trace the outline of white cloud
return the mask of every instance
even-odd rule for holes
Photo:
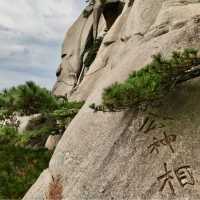
[[[18,80],[19,73],[15,78],[15,82],[11,81],[14,77],[13,72],[16,76],[17,71],[19,70],[21,74],[29,72],[34,74],[34,68],[38,75],[40,69],[43,75],[45,70],[50,77],[53,77],[60,59],[60,50],[62,42],[64,38],[64,34],[75,19],[79,15],[84,4],[84,0],[0,0],[0,88],[4,88],[13,84],[22,83]],[[6,74],[7,82],[5,85],[5,81],[2,81],[4,77],[3,73]],[[26,80],[31,78],[31,74],[23,79]],[[47,85],[53,85],[53,81]],[[38,77],[32,77],[36,80]],[[39,77],[42,81],[42,77]],[[43,82],[46,83],[47,80]]]
[[[15,0],[8,0],[4,1],[0,0],[0,25],[17,32],[26,33],[35,36],[49,38],[62,35],[62,33],[69,24],[71,24],[74,19],[80,12],[80,0],[21,0],[13,1]]]

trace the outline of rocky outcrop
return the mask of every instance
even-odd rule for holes
[[[60,140],[61,136],[62,135],[50,135],[47,140],[45,144],[45,148],[46,148],[51,151],[54,150],[54,149]]]
[[[77,86],[81,73],[83,65],[83,58],[85,49],[92,44],[93,41],[92,36],[93,16],[91,13],[90,15],[86,17],[82,14],[72,26],[67,33],[64,41],[61,55],[62,61],[57,71],[57,76],[58,78],[56,83],[54,86],[53,90],[53,94],[57,96],[68,97],[70,96]],[[105,21],[102,16],[99,23],[98,33],[98,37],[100,35],[105,28]]]
[[[17,116],[17,120],[19,121],[19,125],[18,130],[21,134],[22,133],[28,129],[28,128],[31,124],[32,120],[33,120],[37,119],[41,117],[41,114],[33,114],[35,115],[25,116]]]
[[[63,69],[54,90],[55,94],[62,95],[67,93],[69,99],[87,101],[79,113],[70,124],[56,149],[49,165],[49,169],[41,176],[23,199],[45,199],[49,193],[47,185],[51,183],[51,176],[55,178],[60,176],[63,185],[62,198],[71,200],[94,199],[103,199],[128,200],[139,199],[143,200],[200,199],[200,117],[199,99],[200,79],[195,79],[180,85],[178,89],[164,99],[164,104],[144,113],[133,110],[113,113],[109,112],[105,113],[101,112],[94,113],[88,106],[92,103],[100,104],[103,89],[113,83],[124,81],[132,71],[138,70],[151,61],[151,56],[159,52],[168,57],[173,50],[179,50],[188,47],[200,48],[200,4],[198,0],[151,0],[147,1],[137,0],[131,2],[127,0],[122,13],[117,19],[104,38],[95,60],[75,90],[68,89],[68,86],[63,84],[61,80],[68,82],[70,76],[68,63],[63,60],[62,65]],[[66,61],[70,59],[71,66],[75,69],[82,66],[77,64],[80,60],[80,49],[84,50],[84,36],[78,44],[77,39],[81,33],[81,23],[92,25],[92,18],[85,18],[81,15],[77,22],[71,28],[67,35],[73,30],[73,40],[65,41],[65,46],[69,48],[67,52]],[[87,27],[84,31],[90,31]]]

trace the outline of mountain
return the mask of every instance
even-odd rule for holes
[[[145,66],[152,62],[152,56],[159,53],[164,57],[169,58],[174,51],[182,51],[187,48],[200,49],[200,0],[126,0],[124,1],[107,1],[102,5],[96,4],[87,6],[80,16],[68,31],[65,38],[62,54],[62,61],[57,72],[58,79],[52,92],[57,96],[65,96],[70,100],[85,101],[84,105],[68,127],[57,147],[49,164],[49,168],[45,170],[25,196],[23,200],[38,199],[99,200],[136,200],[161,200],[200,199],[200,107],[199,103],[200,95],[200,78],[191,79],[180,84],[176,88],[162,97],[162,102],[147,109],[138,110],[134,107],[125,110],[104,112],[91,110],[91,104],[101,105],[104,89],[117,82],[122,83],[135,71],[139,71]]]

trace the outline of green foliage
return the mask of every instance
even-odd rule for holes
[[[43,147],[49,135],[54,135],[63,134],[66,128],[71,121],[76,115],[82,106],[84,102],[64,102],[60,107],[51,112],[42,113],[41,116],[38,117],[31,120],[29,126],[27,127],[27,131],[22,134],[20,140],[19,139],[19,144],[23,146],[32,146]]]
[[[46,141],[49,135],[52,135],[56,133],[58,134],[60,133],[53,131],[57,128],[53,127],[53,124],[50,125],[52,126],[48,126],[49,122],[48,124],[47,122],[43,124],[39,124],[41,125],[37,127],[37,126],[33,129],[23,132],[18,139],[17,144],[20,146],[25,147],[27,146],[31,148],[32,147],[39,149],[40,148],[44,147]]]
[[[56,98],[52,96],[48,90],[44,88],[42,88],[38,86],[33,82],[29,81],[30,82],[26,82],[26,84],[18,86],[19,87],[12,87],[12,88],[8,90],[4,90],[0,95],[0,109],[3,110],[6,115],[10,115],[8,114],[15,112],[13,111],[18,112],[22,114],[27,115],[33,114],[41,112],[48,110],[52,110],[56,108],[58,106],[57,103]]]
[[[81,107],[82,107],[83,103],[79,102],[63,102],[60,107],[51,112],[46,113],[42,113],[40,117],[33,119],[30,124],[27,131],[21,134],[14,128],[10,126],[4,126],[0,128],[0,155],[1,159],[0,168],[0,199],[18,199],[22,198],[25,193],[28,189],[36,180],[39,175],[48,165],[51,153],[44,149],[43,148],[47,138],[51,134],[61,134],[65,131],[66,126],[74,117],[78,112]]]
[[[54,134],[62,134],[68,125],[78,112],[84,102],[69,102],[66,100],[59,99],[51,95],[49,91],[36,85],[32,82],[27,82],[26,84],[3,91],[0,95],[0,120],[11,119],[15,115],[12,113],[18,113],[22,115],[26,115],[38,113],[39,116],[31,120],[26,131],[22,133],[17,132],[17,128],[12,123],[3,127],[0,122],[0,156],[1,160],[0,165],[0,199],[21,199],[30,186],[34,183],[44,168],[47,168],[52,153],[43,148],[48,136]]]
[[[84,53],[84,54],[88,54],[87,55],[84,61],[84,66],[87,68],[89,68],[91,64],[92,64],[95,59],[99,49],[103,40],[103,37],[99,37],[101,38],[97,38],[90,47],[86,48],[85,52]]]
[[[52,112],[52,116],[53,116],[57,119],[61,119],[62,121],[62,119],[67,117],[74,118],[75,116],[83,105],[84,102],[65,102],[57,109],[56,109]]]
[[[28,130],[24,133],[22,135],[18,142],[19,144],[24,146],[28,145],[29,146],[40,147],[44,146],[45,142],[49,135],[58,134],[62,134],[66,128],[66,127],[76,115],[83,104],[83,102],[69,102],[66,100],[62,100],[52,96],[50,92],[44,88],[41,88],[32,82],[28,82],[24,85],[21,85],[17,87],[13,87],[8,90],[4,90],[0,95],[0,120],[11,119],[14,112],[16,112],[22,115],[26,115],[38,113],[41,115],[32,119],[29,124]]]
[[[48,167],[48,163],[50,158],[50,154],[47,150],[41,149],[37,150],[27,149],[19,147],[6,145],[8,146],[0,146],[0,155],[2,160],[0,164],[0,186],[1,184],[0,193],[0,197],[3,199],[21,199],[25,193],[31,186],[36,180],[42,171],[44,169]]]
[[[4,126],[0,128],[0,146],[3,145],[7,144],[14,145],[15,145],[15,144],[18,140],[17,134],[17,130],[15,128],[7,126]]]
[[[50,117],[54,119],[56,119],[57,123],[56,128],[58,132],[64,132],[64,131],[73,118],[74,118],[81,108],[83,106],[84,102],[65,102],[64,104],[57,109],[50,113]]]
[[[18,145],[18,140],[19,142],[21,136],[17,132],[15,128],[9,127],[0,128],[0,156],[1,160],[0,165],[0,199],[19,199],[23,197],[25,193],[28,189],[36,180],[42,171],[44,169],[48,167],[48,163],[50,159],[51,153],[44,149],[35,149],[35,150],[24,147]]]
[[[194,49],[186,49],[182,52],[173,52],[171,58],[167,59],[163,58],[160,54],[153,56],[153,61],[142,69],[136,72],[133,72],[129,77],[124,83],[116,83],[109,87],[104,90],[103,97],[103,103],[100,110],[106,110],[104,109],[113,110],[118,110],[126,108],[130,108],[134,106],[138,106],[142,104],[151,104],[154,100],[160,99],[173,89],[174,89],[180,79],[193,67],[200,64],[200,60],[197,56],[198,51]],[[90,105],[93,109],[98,111],[98,107],[94,105]]]

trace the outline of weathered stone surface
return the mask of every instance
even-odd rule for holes
[[[100,104],[103,89],[115,82],[125,80],[132,71],[139,69],[151,61],[151,56],[159,52],[167,56],[173,51],[189,47],[194,47],[200,49],[200,4],[198,0],[151,0],[147,1],[135,0],[132,6],[128,6],[129,1],[127,0],[124,10],[107,34],[95,60],[76,91],[68,97],[74,100],[86,100],[85,104],[78,114],[70,124],[58,145],[52,158],[48,169],[53,178],[61,174],[64,189],[62,198],[68,200],[96,199],[108,200],[112,199],[117,200],[172,200],[200,199],[200,107],[199,103],[200,95],[200,78],[181,84],[178,89],[164,99],[164,103],[156,108],[145,113],[139,113],[134,110],[112,113],[93,112],[88,106],[92,103]],[[36,183],[24,199],[40,199],[45,198],[46,185],[37,191],[38,183]],[[38,181],[43,181],[46,177],[41,177]],[[33,189],[37,194],[32,193]]]
[[[124,0],[108,0],[104,1],[100,0],[96,0],[94,1],[93,12],[93,38],[96,38],[98,34],[98,26],[101,15],[105,14],[104,13],[103,10],[105,9],[103,8],[107,6],[105,5],[111,5],[109,4],[117,3],[119,2],[124,3]],[[114,10],[109,10],[109,13],[112,13],[112,11],[114,12],[118,12],[117,10],[113,11]],[[108,24],[107,22],[107,27],[110,28],[109,22]]]
[[[87,18],[85,18],[82,14],[68,31],[66,35],[64,40],[63,45],[61,56],[62,60],[57,72],[58,79],[53,89],[53,94],[57,96],[68,97],[70,96],[77,84],[80,72],[81,72],[81,61],[82,55],[85,49],[87,41],[92,37],[92,32],[93,16],[91,15]],[[101,16],[100,23],[98,29],[98,34],[101,34],[102,32],[105,28],[105,21]]]
[[[25,116],[17,116],[17,120],[19,121],[19,125],[18,130],[21,134],[22,133],[27,130],[27,128],[30,124],[31,120],[38,118],[42,115],[40,114],[33,114],[35,115]]]
[[[45,148],[47,148],[49,150],[53,150],[57,145],[61,138],[61,135],[50,135],[47,140],[45,144]]]
[[[24,199],[31,200],[31,199],[35,199],[39,200],[40,199],[47,199],[48,195],[49,184],[51,183],[53,179],[48,169],[44,170],[38,179],[35,184],[29,191],[25,196]]]

